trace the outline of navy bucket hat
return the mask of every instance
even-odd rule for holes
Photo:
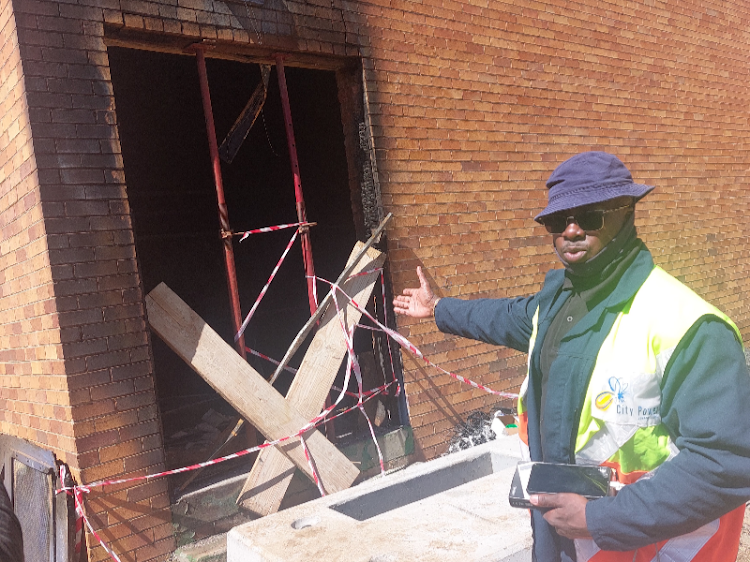
[[[602,202],[624,196],[628,196],[639,200],[651,191],[655,187],[635,183],[625,165],[615,156],[606,152],[592,151],[578,154],[561,163],[551,175],[546,184],[549,191],[547,207],[535,217],[537,221],[545,216],[565,210]]]

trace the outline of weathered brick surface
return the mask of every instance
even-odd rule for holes
[[[524,295],[538,290],[547,269],[556,266],[546,233],[530,220],[545,201],[543,182],[558,162],[580,150],[601,149],[616,153],[628,164],[637,180],[659,186],[640,206],[638,224],[658,263],[731,315],[747,337],[749,318],[741,281],[747,274],[746,244],[742,240],[742,218],[748,207],[745,102],[742,76],[750,62],[740,45],[747,45],[747,3],[708,4],[704,2],[600,4],[584,1],[501,3],[445,3],[435,12],[433,3],[372,6],[363,22],[371,30],[364,53],[384,204],[397,216],[390,234],[394,290],[416,285],[415,265],[424,264],[442,295],[467,297]],[[496,400],[480,396],[407,360],[407,393],[416,438],[428,458],[444,451],[451,430],[441,420],[457,419],[476,407],[489,407]],[[441,365],[496,389],[517,386],[524,370],[523,356],[435,333],[433,323],[399,320],[400,329]],[[388,28],[388,33],[374,33],[376,27]]]
[[[10,4],[1,2],[0,7],[0,432],[13,434],[58,451],[61,459],[74,460],[74,428],[67,388],[54,291],[52,269],[48,258],[42,207],[23,77],[22,63],[15,20]]]
[[[0,288],[0,429],[53,448],[84,481],[160,470],[163,458],[145,326],[105,40],[138,32],[138,42],[166,45],[211,39],[227,52],[289,53],[362,57],[383,205],[396,216],[389,231],[390,268],[395,292],[416,283],[415,265],[423,264],[441,295],[467,297],[524,295],[538,290],[547,269],[556,266],[546,233],[531,220],[545,202],[544,180],[561,160],[584,149],[604,149],[616,153],[628,164],[637,180],[659,186],[639,207],[637,225],[659,263],[734,318],[747,338],[750,333],[750,309],[743,289],[750,265],[743,220],[748,208],[748,141],[749,3],[739,0],[600,3],[593,0],[450,1],[267,0],[263,3],[213,0],[13,0],[0,1]],[[95,521],[125,560],[157,560],[172,547],[169,529],[157,514],[166,504],[165,485],[156,482],[90,498]],[[491,407],[497,400],[404,357],[406,388],[415,438],[427,459],[444,451],[453,427],[472,410]],[[517,389],[524,372],[524,355],[437,333],[433,323],[399,319],[399,328],[434,361],[453,371],[500,390]],[[104,560],[107,554],[94,547],[90,560]]]
[[[49,448],[70,465],[80,482],[159,471],[164,468],[161,429],[156,413],[152,368],[148,356],[144,313],[114,114],[114,102],[103,35],[102,7],[22,0],[3,3],[2,150],[3,179],[0,212],[3,235],[0,273],[2,277],[0,339],[2,388],[1,431],[28,439]],[[163,559],[173,546],[171,534],[163,532],[169,516],[165,481],[120,492],[93,494],[89,503],[95,525],[125,561]],[[89,536],[90,560],[108,560],[108,555]],[[110,528],[119,522],[115,535]]]

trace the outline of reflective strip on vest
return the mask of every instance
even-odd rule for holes
[[[592,539],[575,539],[577,562],[730,562],[735,560],[739,547],[739,541],[745,509],[744,504],[740,507],[690,533],[653,545],[649,545],[633,551],[601,551]]]
[[[717,519],[690,533],[668,540],[661,548],[651,545],[642,549],[647,561],[676,562],[691,561],[719,529],[719,520]],[[575,542],[577,558],[577,562],[612,562],[621,558],[629,561],[634,559],[639,560],[638,551],[619,552],[615,553],[600,550],[592,539],[576,539]],[[655,552],[653,556],[649,556],[651,552]],[[602,556],[596,556],[599,552]],[[612,556],[616,554],[616,558]]]
[[[529,340],[529,348],[527,360],[527,371],[526,376],[521,386],[517,403],[517,408],[519,431],[519,435],[521,443],[521,454],[523,460],[530,460],[530,454],[528,446],[528,414],[524,404],[528,388],[530,377],[531,359],[537,336],[538,328],[538,323],[539,309],[538,306],[532,319],[532,333]]]

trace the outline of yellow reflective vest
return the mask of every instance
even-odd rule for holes
[[[660,268],[656,266],[641,287],[620,313],[600,348],[589,383],[575,441],[575,457],[578,464],[611,466],[620,484],[629,484],[654,472],[663,463],[678,453],[660,416],[661,383],[672,354],[685,334],[699,319],[708,315],[716,316],[732,327],[739,335],[739,330],[729,318]],[[646,562],[662,560],[673,562],[732,562],[736,557],[744,512],[743,506],[691,533],[629,552],[601,551],[592,540],[575,540],[578,562]],[[528,373],[518,404],[521,438],[527,445],[526,416],[523,400],[528,382]],[[538,310],[533,319],[533,331],[530,341],[529,358],[533,351],[536,339]]]

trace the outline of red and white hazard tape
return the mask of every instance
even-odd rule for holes
[[[347,367],[342,387],[336,400],[331,405],[293,434],[215,459],[184,467],[141,476],[111,480],[101,480],[85,485],[65,486],[65,466],[60,469],[61,486],[55,493],[65,493],[72,496],[75,502],[77,518],[76,525],[78,530],[85,526],[113,560],[122,562],[116,553],[108,547],[95,530],[86,515],[83,504],[83,494],[89,492],[91,488],[117,485],[149,480],[170,475],[178,474],[217,464],[255,452],[287,441],[295,438],[299,438],[316,484],[322,495],[326,493],[303,437],[305,433],[323,423],[357,409],[364,415],[377,450],[380,463],[381,473],[385,472],[383,456],[376,438],[373,426],[365,412],[363,404],[397,383],[395,379],[376,389],[363,391],[361,371],[353,347],[353,332],[356,327],[363,327],[372,330],[377,328],[356,324],[347,330],[337,299],[333,299],[343,332],[348,354]],[[517,394],[496,391],[440,367],[426,358],[422,352],[402,335],[382,324],[348,295],[335,283],[315,277],[316,279],[328,284],[332,290],[340,292],[347,300],[379,329],[392,338],[404,348],[438,370],[464,383],[494,395],[510,398],[517,398]],[[295,232],[237,336],[241,335],[287,254],[299,232],[299,227]],[[357,404],[333,415],[329,415],[347,394],[357,398]],[[358,385],[358,394],[347,392],[352,371],[354,372]],[[253,354],[278,364],[276,361],[258,352],[248,349]],[[268,228],[274,230],[301,225],[295,224]],[[250,233],[270,230],[259,229]],[[368,271],[356,275],[373,273]],[[389,352],[392,356],[389,343]]]
[[[65,493],[73,497],[76,510],[76,529],[80,532],[85,524],[92,535],[112,559],[118,562],[122,562],[113,549],[109,547],[93,527],[85,513],[83,502],[83,493],[89,493],[91,488],[110,486],[143,481],[186,472],[238,458],[292,439],[296,437],[300,438],[303,449],[321,494],[325,496],[325,491],[315,468],[314,461],[311,457],[302,436],[308,431],[326,421],[326,417],[320,415],[315,418],[316,423],[310,422],[293,435],[288,436],[228,455],[201,463],[148,475],[114,480],[101,480],[85,485],[65,486],[66,466],[62,465],[60,471],[61,487],[55,490],[55,494]],[[328,421],[344,415],[358,408],[359,404],[327,417]],[[362,402],[366,402],[375,396],[380,392],[371,392]],[[82,538],[76,542],[76,551],[80,551]],[[388,387],[390,383],[382,387],[384,392]]]
[[[319,477],[317,468],[310,454],[303,436],[300,436],[300,443],[314,479],[314,481],[322,497],[326,496],[327,494],[322,484],[320,477]]]
[[[256,356],[278,366],[280,362],[258,351],[246,346],[246,351],[252,355]],[[383,392],[386,387],[391,385],[382,385],[381,386],[371,390],[365,391],[363,395],[368,396],[375,393]],[[286,366],[283,369],[293,374],[297,374],[298,370],[292,367]],[[358,394],[343,389],[346,396],[358,398]],[[342,392],[342,387],[332,386],[331,390],[333,391]],[[357,324],[357,327],[368,329],[373,329],[372,327],[359,324]]]
[[[76,537],[75,552],[78,556],[82,547],[82,530],[84,524],[89,530],[89,531],[111,558],[117,562],[122,562],[118,556],[101,538],[91,524],[85,513],[83,502],[83,493],[90,493],[90,487],[81,485],[70,487],[63,487],[57,490],[56,493],[64,492],[73,498],[76,512]],[[66,465],[60,465],[60,481],[64,486],[67,470]]]
[[[381,288],[383,303],[383,311],[384,323],[387,327],[388,323],[386,292],[385,287],[384,271],[381,268]],[[390,340],[390,338],[386,338],[386,342],[388,350],[391,368],[391,373],[393,378],[393,382],[395,382],[395,369],[392,350]],[[401,385],[396,385],[396,396],[398,396],[401,389]]]
[[[388,383],[374,389],[367,391],[363,392],[363,397],[368,397],[372,394],[376,394],[384,392],[385,389],[393,384],[393,380],[391,383]],[[347,396],[358,398],[359,394],[348,391],[344,391]],[[331,390],[340,392],[342,389],[334,385]]]
[[[284,229],[296,227],[311,226],[316,223],[302,222],[297,223],[285,224],[267,227],[264,227],[252,230],[241,232],[234,233],[237,235],[241,235],[240,242],[244,241],[248,237],[253,234],[273,232],[278,231]]]
[[[280,362],[268,356],[250,348],[246,346],[245,348],[247,352],[260,358],[264,359],[269,362],[278,366]],[[287,366],[283,369],[293,374],[297,374],[297,369]]]
[[[161,477],[192,471],[247,455],[268,447],[274,446],[300,436],[323,423],[325,417],[321,413],[294,434],[280,438],[276,440],[262,443],[251,448],[239,451],[222,457],[183,467],[162,472],[114,480],[99,480],[84,486],[62,487],[56,490],[56,493],[71,491],[77,487],[86,488],[86,493],[91,488],[110,486],[149,480]],[[354,405],[327,418],[334,419],[352,411],[359,406]],[[364,401],[370,400],[379,393],[373,393],[368,395]],[[325,411],[330,412],[330,408]],[[384,389],[390,386],[386,385]]]
[[[79,504],[74,495],[74,491],[67,491],[68,495],[74,498],[75,511],[76,513],[74,539],[75,540],[74,551],[76,560],[80,560],[80,553],[82,548],[83,538],[83,531],[84,519],[82,502]],[[69,476],[66,465],[62,464],[59,468],[59,477],[61,486],[65,486],[65,483]]]
[[[235,343],[240,338],[246,329],[251,319],[267,291],[269,287],[285,258],[290,250],[300,231],[299,227],[294,233],[273,270],[267,282],[261,290],[256,300],[241,326],[234,339]]]
[[[480,389],[491,394],[507,398],[518,398],[518,394],[496,391],[460,375],[451,372],[444,369],[432,362],[415,346],[406,338],[399,333],[383,325],[352,298],[339,286],[332,282],[323,279],[319,279],[331,286],[333,290],[340,292],[348,301],[374,324],[403,347],[421,359],[426,363],[457,380],[476,388]]]

